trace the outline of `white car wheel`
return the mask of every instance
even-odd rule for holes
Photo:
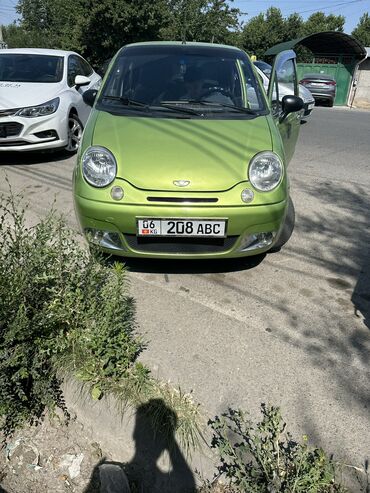
[[[81,139],[83,130],[83,126],[81,122],[76,114],[70,114],[68,120],[68,143],[66,147],[66,151],[71,153],[75,153],[78,149],[80,144]]]

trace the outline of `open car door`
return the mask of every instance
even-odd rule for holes
[[[273,117],[275,120],[283,141],[285,151],[286,161],[288,164],[294,153],[295,148],[300,128],[300,122],[302,114],[301,110],[285,115],[283,109],[283,94],[288,94],[287,89],[290,95],[299,96],[299,91],[296,64],[296,53],[292,50],[287,50],[279,53],[275,58],[272,69],[267,93]]]

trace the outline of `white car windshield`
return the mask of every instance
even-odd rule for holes
[[[0,81],[5,82],[21,82],[44,83],[53,83],[60,82],[63,77],[63,65],[64,59],[60,56],[47,55],[29,54],[0,54]]]

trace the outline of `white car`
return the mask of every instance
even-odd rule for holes
[[[63,148],[72,153],[78,149],[84,125],[86,124],[91,108],[83,100],[82,95],[86,89],[98,89],[101,83],[101,78],[83,58],[74,52],[46,49],[2,49],[0,53],[0,151],[24,151]]]
[[[312,111],[315,105],[315,100],[310,91],[306,88],[303,85],[299,84],[299,97],[301,97],[304,103],[304,112],[302,118],[304,119],[308,117]],[[272,67],[265,62],[257,61],[252,63],[254,63],[256,70],[258,74],[261,78],[263,82],[264,89],[267,91],[269,84],[269,75],[271,72]],[[279,87],[279,95],[282,97],[291,94],[289,87],[280,82]]]

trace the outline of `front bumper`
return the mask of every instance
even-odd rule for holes
[[[68,122],[66,116],[59,108],[56,112],[51,115],[34,118],[28,118],[13,116],[0,117],[0,126],[4,124],[9,128],[9,125],[20,128],[20,132],[11,132],[7,137],[0,137],[0,151],[24,151],[50,149],[64,147],[68,144]],[[47,134],[52,131],[51,137]]]
[[[305,102],[304,105],[304,111],[303,116],[306,117],[310,115],[315,105],[315,101],[314,99],[311,101]]]
[[[284,222],[287,206],[287,199],[267,205],[217,206],[175,205],[171,204],[161,205],[106,203],[81,197],[75,194],[74,198],[76,212],[82,231],[88,229],[111,232],[114,237],[119,237],[120,247],[101,248],[103,251],[127,257],[174,258],[194,259],[199,258],[222,258],[241,257],[259,254],[268,250],[273,246],[274,242],[267,247],[242,251],[245,238],[257,233],[276,232],[275,242]],[[175,218],[227,218],[227,237],[223,239],[199,238],[193,239],[177,237],[173,238],[166,237],[158,238],[137,238],[136,233],[136,217]]]

